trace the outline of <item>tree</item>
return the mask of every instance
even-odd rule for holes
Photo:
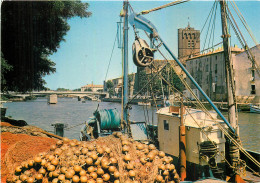
[[[83,3],[79,1],[3,1],[1,9],[1,46],[6,66],[12,66],[7,68],[3,74],[3,78],[7,81],[2,83],[2,88],[11,91],[30,91],[35,89],[39,90],[44,88],[45,81],[43,79],[44,76],[55,72],[55,63],[47,57],[55,52],[56,52],[59,47],[60,42],[64,41],[64,37],[70,28],[67,22],[67,20],[75,16],[78,16],[82,18],[91,16],[91,13],[87,11],[88,7],[88,3]]]
[[[69,89],[63,88],[57,88],[56,91],[69,91]]]
[[[148,79],[145,69],[140,69],[140,72],[138,74],[138,90],[141,90],[146,83],[147,83]],[[145,89],[141,91],[141,95],[144,95],[147,90]]]
[[[13,67],[7,63],[7,62],[4,58],[2,52],[1,53],[1,82],[2,86],[1,90],[4,91],[6,90],[6,83],[5,74],[9,71],[11,71]]]
[[[112,81],[110,80],[109,79],[106,83],[106,87],[109,89],[113,88],[114,85]]]
[[[113,96],[114,95],[114,91],[113,86],[114,88],[114,83],[110,80],[109,79],[106,83],[106,86],[108,90],[109,96]]]

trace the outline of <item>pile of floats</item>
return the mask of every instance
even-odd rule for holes
[[[13,176],[6,181],[20,183],[25,182],[29,183],[40,182],[51,182],[56,183],[60,182],[71,183],[71,182],[78,183],[125,183],[166,182],[170,183],[179,182],[179,176],[176,171],[175,167],[172,163],[173,159],[160,150],[159,152],[153,144],[148,145],[133,140],[120,132],[116,132],[111,135],[106,137],[102,137],[93,141],[79,141],[66,138],[57,141],[56,145],[50,145],[50,152],[44,152],[39,154],[32,159],[22,163],[16,167]]]

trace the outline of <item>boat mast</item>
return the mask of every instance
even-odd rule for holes
[[[230,124],[233,128],[235,131],[237,135],[238,133],[238,127],[236,117],[236,108],[235,99],[234,78],[232,58],[231,53],[231,49],[229,44],[229,40],[230,34],[228,33],[227,18],[227,8],[226,1],[224,0],[220,0],[221,12],[222,32],[223,43],[224,53],[225,64],[226,72],[226,82],[228,98],[227,103],[228,101],[228,120]]]
[[[235,131],[234,130],[235,135],[231,134],[232,135],[234,139],[239,141],[238,136],[239,131],[236,118],[236,111],[235,96],[234,79],[233,66],[231,54],[231,50],[229,44],[229,38],[230,36],[228,32],[227,21],[227,5],[225,0],[220,0],[221,13],[222,31],[223,45],[224,51],[224,55],[226,71],[226,82],[228,98],[227,103],[228,101],[228,121]],[[239,174],[237,174],[237,169],[241,168],[240,167],[240,153],[238,148],[234,143],[233,141],[230,141],[227,149],[229,156],[228,154],[228,159],[232,160],[231,161],[231,165],[235,168],[230,169],[230,175],[234,174],[236,180],[239,179]]]
[[[124,129],[128,134],[129,132],[129,128],[128,111],[128,105],[127,107],[128,101],[128,1],[126,0],[123,5],[124,9],[124,23],[123,40],[124,40],[123,47],[123,72],[124,70],[123,75],[123,118],[126,125]]]

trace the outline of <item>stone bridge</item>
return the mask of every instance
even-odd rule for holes
[[[39,96],[46,95],[46,96],[54,94],[68,96],[73,96],[82,98],[84,97],[93,98],[95,96],[100,96],[102,98],[107,97],[110,95],[106,92],[101,92],[83,91],[84,92],[78,91],[33,91],[35,92],[25,93],[9,92],[9,94],[15,97],[20,97],[24,98],[28,96]]]

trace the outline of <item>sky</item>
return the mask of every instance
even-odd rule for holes
[[[90,4],[88,11],[93,12],[91,17],[82,19],[78,17],[72,18],[68,21],[70,28],[65,37],[66,41],[60,42],[60,47],[57,52],[48,57],[56,63],[56,73],[44,77],[47,84],[45,86],[53,90],[61,88],[75,89],[90,83],[98,84],[102,84],[105,79],[107,70],[108,69],[107,80],[114,78],[121,77],[122,73],[122,64],[121,49],[119,49],[117,43],[112,54],[113,45],[116,37],[117,29],[117,24],[120,20],[119,14],[122,8],[123,1],[86,1]],[[178,28],[183,28],[187,27],[188,23],[197,30],[201,30],[215,1],[192,1],[153,12],[143,16],[152,22],[156,27],[160,36],[177,57],[178,42],[177,33]],[[258,42],[260,39],[260,1],[236,1],[236,3],[252,31]],[[130,3],[136,13],[147,10],[169,3],[168,1],[130,1]],[[136,72],[136,67],[132,60],[132,45],[134,41],[134,34],[133,29],[129,24],[129,50],[128,67],[129,73]],[[216,20],[213,44],[221,43],[221,28],[219,4],[216,13]],[[244,28],[238,17],[234,16],[247,42],[250,47],[254,46],[254,43]],[[207,23],[204,29],[201,33],[201,51],[204,44],[209,23]],[[241,47],[233,31],[231,31],[231,46],[235,44]],[[140,33],[140,37],[147,40],[145,34]],[[111,53],[112,57],[109,69],[108,67]],[[235,15],[232,6],[230,6],[231,12]],[[206,42],[205,47],[208,48],[208,42]]]

